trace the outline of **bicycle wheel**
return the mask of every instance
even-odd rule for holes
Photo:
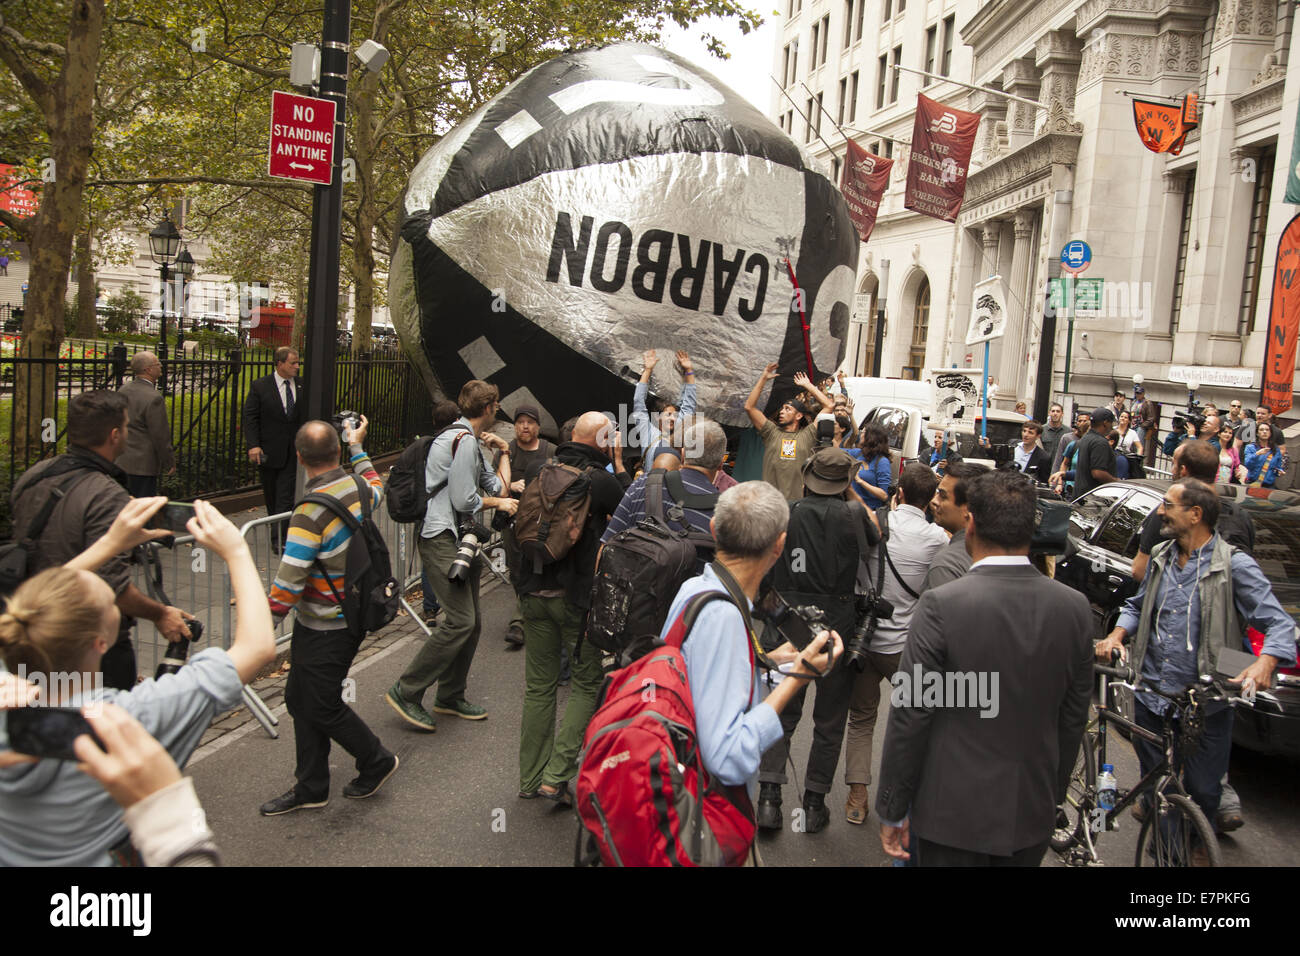
[[[1160,813],[1149,812],[1141,828],[1136,849],[1135,866],[1186,867],[1191,865],[1194,849],[1199,846],[1204,847],[1206,865],[1216,867],[1220,865],[1219,845],[1209,822],[1199,807],[1186,795],[1175,793],[1168,793],[1154,799],[1165,803]]]
[[[1084,841],[1084,830],[1090,825],[1096,781],[1096,759],[1097,735],[1090,731],[1085,732],[1068,786],[1064,802],[1058,807],[1056,827],[1050,839],[1050,845],[1054,851],[1061,853]]]

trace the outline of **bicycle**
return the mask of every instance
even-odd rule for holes
[[[1068,866],[1104,865],[1097,852],[1096,839],[1102,832],[1116,830],[1115,820],[1123,811],[1142,800],[1146,811],[1137,843],[1134,866],[1183,867],[1192,865],[1196,849],[1203,848],[1205,865],[1220,866],[1219,844],[1208,819],[1187,793],[1174,769],[1177,754],[1191,750],[1200,738],[1205,704],[1222,701],[1253,708],[1253,699],[1233,694],[1238,690],[1210,677],[1175,695],[1135,682],[1133,670],[1094,664],[1094,672],[1101,676],[1100,701],[1085,733],[1064,802],[1058,809],[1058,822],[1049,844]],[[1108,811],[1098,805],[1097,768],[1106,763],[1107,724],[1112,724],[1163,748],[1164,758],[1129,791],[1120,790],[1114,806]],[[1131,691],[1153,693],[1175,705],[1163,717],[1159,735],[1114,712],[1108,705],[1109,682],[1112,678]]]

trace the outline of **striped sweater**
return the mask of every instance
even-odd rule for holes
[[[353,533],[336,514],[318,503],[304,503],[297,506],[291,518],[283,556],[269,595],[270,608],[277,623],[296,606],[303,625],[316,630],[344,630],[346,626],[342,611],[325,578],[314,565],[319,558],[339,595],[344,593],[347,548]],[[307,493],[321,493],[338,499],[360,520],[362,506],[355,479],[341,467],[309,480],[304,488]],[[350,464],[355,474],[369,483],[373,494],[374,507],[378,509],[383,493],[383,484],[371,461],[358,444],[351,448]]]

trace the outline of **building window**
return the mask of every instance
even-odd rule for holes
[[[884,155],[879,151],[881,146],[880,141],[872,141],[869,147],[869,152],[878,156]]]
[[[913,332],[909,352],[908,365],[902,369],[903,378],[917,381],[921,380],[925,362],[930,306],[930,286],[927,278],[923,278],[917,292],[913,321]]]
[[[883,108],[885,101],[885,96],[888,68],[888,58],[886,54],[879,57],[878,66],[878,83],[875,106],[877,110]]]
[[[815,23],[812,28],[810,49],[811,57],[809,63],[809,75],[818,67],[818,55],[821,24]]]
[[[890,84],[890,97],[889,101],[891,104],[897,101],[899,90],[899,86],[900,70],[893,69]],[[896,67],[901,63],[902,53],[902,47],[901,45],[894,48],[892,55],[892,65]]]
[[[1193,205],[1195,182],[1195,171],[1186,176],[1177,251],[1176,269],[1174,279],[1173,304],[1171,314],[1170,335],[1177,333],[1180,315]]]
[[[862,38],[864,22],[865,4],[865,0],[859,0],[857,10],[857,14],[855,30],[855,40],[859,42]]]
[[[821,132],[822,118],[824,111],[823,101],[824,97],[824,93],[819,92],[816,97],[816,109],[815,113],[816,121],[815,132],[820,136]]]
[[[833,161],[833,173],[832,182],[838,184],[840,181],[841,161],[837,156]]]
[[[1264,268],[1265,242],[1269,198],[1276,155],[1275,147],[1268,147],[1254,159],[1258,170],[1252,198],[1250,227],[1242,294],[1242,303],[1238,326],[1238,336],[1243,337],[1249,334],[1258,303],[1262,273]]]
[[[822,18],[821,25],[821,44],[820,63],[825,64],[828,59],[828,51],[830,30],[829,13]]]
[[[814,101],[810,96],[806,102],[806,122],[805,143],[810,142],[812,138],[814,127],[813,109]]]
[[[898,0],[897,7],[897,14],[904,13],[906,0]]]
[[[852,44],[853,40],[852,33],[854,21],[854,14],[855,0],[846,0],[845,7],[843,45],[846,49]]]
[[[854,71],[850,77],[850,95],[848,117],[850,124],[856,120],[856,103],[858,98],[859,84],[859,71]]]
[[[839,87],[839,102],[837,112],[837,123],[842,126],[845,121],[846,102],[848,95],[848,87],[849,79],[846,77],[840,80]]]
[[[937,46],[937,36],[938,28],[937,25],[928,28],[926,32],[926,43],[925,64],[924,69],[929,73],[933,73],[935,68],[935,58]],[[927,85],[933,81],[931,77],[925,77],[923,80],[923,85]]]
[[[951,15],[943,20],[943,28],[944,44],[940,72],[943,76],[947,77],[951,75],[951,64],[955,32],[955,15]]]
[[[888,23],[892,18],[892,0],[884,0],[882,16],[882,23]]]
[[[886,158],[893,158],[893,148],[894,144],[893,140],[886,140],[884,143],[884,151],[883,156]]]
[[[781,75],[781,85],[783,89],[789,85],[791,73],[790,71],[792,50],[790,43],[783,48],[783,63]]]

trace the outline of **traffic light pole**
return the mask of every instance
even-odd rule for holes
[[[329,419],[334,412],[341,242],[342,168],[345,144],[346,99],[350,28],[350,0],[326,0],[320,54],[320,96],[332,100],[336,104],[331,185],[316,186],[314,191],[305,341],[305,395],[308,419]]]

